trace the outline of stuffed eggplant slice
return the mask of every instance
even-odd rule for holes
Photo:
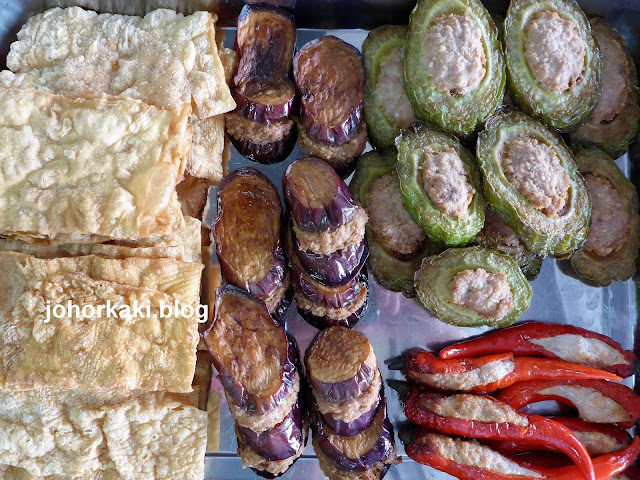
[[[586,187],[571,153],[558,135],[546,129],[542,123],[519,111],[506,109],[487,120],[485,129],[478,135],[477,158],[484,177],[484,193],[492,208],[515,232],[526,248],[537,254],[564,257],[568,256],[585,242],[591,207]]]
[[[294,294],[299,312],[308,323],[320,329],[334,324],[352,327],[366,312],[368,293],[367,271],[364,265],[368,255],[368,248],[364,233],[367,216],[361,205],[354,200],[347,186],[329,164],[319,159],[305,158],[293,162],[287,169],[283,177],[283,188],[285,200],[291,216],[292,227],[287,234],[287,249],[292,272]]]
[[[223,179],[217,190],[217,215],[213,223],[213,234],[216,245],[216,251],[225,281],[250,292],[265,302],[270,312],[281,314],[288,302],[286,295],[290,283],[284,251],[280,238],[282,214],[279,196],[275,187],[263,174],[254,168],[244,167],[234,171]]]
[[[296,133],[293,117],[296,92],[295,87],[288,77],[291,68],[295,43],[295,22],[291,15],[276,7],[260,4],[251,4],[244,7],[239,16],[236,35],[236,50],[240,57],[238,67],[233,80],[234,86],[232,92],[238,108],[226,116],[226,126],[232,142],[241,154],[253,161],[269,164],[284,160],[290,153],[295,143]]]
[[[517,320],[529,307],[532,294],[531,287],[512,257],[494,250],[480,247],[468,247],[457,249],[449,249],[439,255],[425,258],[420,269],[415,276],[415,287],[422,304],[442,321],[460,326],[473,326],[486,325],[494,327],[505,327]]]
[[[427,234],[431,240],[453,246],[469,244],[483,227],[485,205],[480,174],[472,154],[462,146],[457,139],[426,124],[415,126],[415,132],[404,131],[395,141],[398,150],[397,173],[404,206],[412,218]]]
[[[362,46],[362,51],[366,68],[364,112],[370,141],[376,148],[385,148],[393,145],[395,137],[399,135],[402,129],[407,129],[418,120],[406,93],[404,83],[404,58],[407,35],[407,26],[400,26],[384,25],[373,30],[369,33]]]
[[[640,119],[640,96],[636,71],[633,60],[622,38],[604,19],[595,17],[590,20],[592,32],[598,43],[602,57],[602,95],[596,107],[591,113],[587,122],[571,132],[571,138],[579,143],[601,146],[612,158],[617,158],[623,154],[634,140],[637,133]]]
[[[514,102],[528,112],[540,118],[553,129],[566,130],[585,122],[597,104],[601,94],[601,64],[599,48],[593,38],[589,23],[575,0],[551,0],[544,2],[533,0],[512,0],[504,24],[507,77],[510,95]]]
[[[364,236],[365,225],[368,219],[365,211],[353,198],[347,186],[327,163],[317,158],[303,158],[292,163],[287,169],[283,177],[283,190],[286,204],[293,221],[293,229],[302,250],[309,250],[321,254],[328,254],[346,248],[350,245],[361,241]]]
[[[640,217],[637,212],[640,205],[635,187],[624,175],[609,156],[598,147],[578,148],[575,153],[580,173],[585,177],[592,205],[592,217],[585,246],[571,256],[571,267],[589,283],[599,286],[608,286],[614,281],[626,281],[635,273],[635,264],[640,246]]]
[[[296,55],[294,61],[294,74],[296,85],[301,95],[301,112],[299,120],[299,137],[301,150],[307,155],[318,157],[328,162],[343,177],[349,176],[355,166],[355,161],[365,148],[367,138],[366,125],[362,118],[364,99],[364,68],[362,56],[356,48],[333,36],[326,36],[307,43]]]
[[[311,325],[321,329],[334,325],[340,325],[351,328],[364,316],[368,302],[368,280],[366,267],[361,263],[356,267],[355,274],[349,273],[350,281],[331,286],[323,283],[309,274],[302,264],[294,246],[294,232],[290,229],[287,234],[287,252],[290,262],[294,297],[300,315]],[[338,269],[337,264],[334,268]]]
[[[367,153],[360,158],[355,172],[350,184],[355,199],[361,203],[369,216],[369,222],[366,227],[366,236],[370,251],[369,262],[372,272],[380,284],[393,291],[400,291],[407,297],[415,296],[413,278],[425,256],[439,253],[441,247],[430,240],[420,226],[415,223],[403,206],[403,202],[395,168],[397,154],[393,149],[383,153],[372,151]]]
[[[300,382],[298,353],[283,329],[270,315],[264,303],[249,293],[237,287],[228,284],[219,288],[216,295],[215,318],[203,337],[224,388],[231,412],[236,424],[236,432],[238,439],[238,453],[242,460],[243,467],[251,467],[261,475],[272,477],[285,472],[302,453],[306,439],[307,423],[299,403]]]
[[[395,460],[395,446],[392,427],[387,417],[384,391],[373,348],[368,340],[357,332],[341,327],[331,327],[319,333],[313,341],[305,354],[305,363],[312,391],[314,437],[313,444],[323,472],[331,479],[381,479]]]
[[[409,19],[408,40],[405,55],[405,76],[407,93],[417,116],[461,137],[468,138],[502,102],[505,85],[505,67],[503,54],[496,27],[487,11],[479,0],[467,0],[463,2],[453,2],[449,0],[419,0]]]
[[[520,241],[512,228],[507,225],[494,211],[489,208],[485,210],[485,221],[483,229],[479,232],[474,242],[480,246],[488,248],[492,248],[511,256],[515,259],[526,278],[530,281],[534,280],[540,272],[544,256],[529,251]]]

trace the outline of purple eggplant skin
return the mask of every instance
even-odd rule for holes
[[[243,386],[236,382],[226,369],[214,361],[214,365],[220,374],[220,381],[224,388],[236,405],[248,412],[258,415],[262,415],[278,405],[289,395],[293,386],[296,377],[295,374],[296,370],[295,363],[297,361],[294,348],[289,344],[287,355],[287,360],[283,368],[283,378],[279,389],[274,393],[265,398],[257,398],[250,395],[246,392]]]
[[[365,73],[362,55],[356,48],[334,36],[326,36],[307,43],[295,56],[293,64],[294,78],[301,97],[302,108],[300,122],[304,127],[310,139],[316,142],[331,146],[340,146],[352,139],[362,121],[362,115],[364,100],[364,81]]]
[[[343,326],[347,328],[352,328],[366,315],[368,308],[368,299],[369,293],[367,289],[367,297],[361,307],[356,311],[344,319],[337,320],[326,316],[321,317],[299,307],[297,309],[300,316],[310,325],[320,330],[334,326]],[[368,289],[368,275],[367,268],[365,265],[360,272],[360,282],[365,284]]]
[[[280,8],[267,4],[245,4],[238,18],[235,42],[235,49],[240,57],[238,68],[234,80],[235,86],[240,86],[250,81],[273,85],[286,79],[291,69],[296,38],[295,21],[294,16]],[[258,28],[251,22],[260,21]]]
[[[284,319],[292,303],[294,293],[293,288],[290,284],[283,297],[273,310],[271,313],[272,318],[279,324],[284,327]]]
[[[363,362],[359,367],[355,375],[343,381],[332,383],[323,382],[317,378],[318,372],[314,372],[310,363],[310,356],[314,346],[322,337],[322,341],[326,343],[332,340],[331,344],[335,346],[337,340],[335,336],[337,334],[341,336],[348,335],[346,339],[350,344],[351,350],[354,347],[352,339],[360,342],[365,339],[366,345],[371,349],[371,345],[365,337],[353,331],[347,331],[340,329],[334,329],[334,330],[318,332],[305,353],[305,362],[307,377],[309,383],[317,395],[329,402],[336,403],[346,402],[361,396],[370,386],[375,377],[375,374],[378,369],[376,365],[371,365],[362,358]]]
[[[345,180],[356,170],[359,158],[360,157],[355,157],[347,163],[333,165],[333,167],[336,173],[341,179]]]
[[[294,344],[289,340],[283,328],[271,317],[264,302],[243,289],[229,284],[224,284],[216,291],[215,318],[208,330],[203,333],[203,339],[212,358],[212,362],[218,371],[221,383],[231,399],[236,405],[253,414],[262,415],[283,402],[290,394],[297,377],[296,373],[299,365],[299,355]],[[286,344],[286,357],[281,366],[280,385],[275,391],[264,397],[258,397],[247,392],[243,385],[236,380],[221,362],[215,345],[211,345],[210,337],[218,319],[221,304],[230,295],[235,296],[241,307],[251,314],[252,319],[255,313],[251,306],[259,311],[260,318],[267,322],[272,322],[278,329],[282,329],[283,339]]]
[[[378,398],[378,399],[370,409],[355,420],[348,423],[337,419],[331,414],[323,414],[318,412],[321,417],[322,422],[332,430],[339,436],[349,437],[357,435],[367,429],[372,423],[380,407],[383,403],[384,393],[382,385],[381,387]]]
[[[300,230],[312,233],[319,233],[335,229],[349,222],[354,216],[357,206],[347,186],[330,165],[322,160],[315,158],[302,158],[290,164],[283,176],[283,190],[286,204],[297,226]],[[305,202],[305,198],[314,198],[316,205],[309,205]],[[307,191],[308,187],[312,191]]]
[[[378,441],[373,448],[360,457],[356,459],[349,458],[337,447],[330,440],[331,431],[329,427],[324,424],[319,416],[316,417],[315,428],[315,432],[318,445],[327,456],[333,461],[337,468],[348,472],[359,473],[370,469],[386,461],[392,453],[395,445],[393,428],[388,418],[386,410],[386,401],[383,400],[374,420],[367,430],[360,433],[365,435],[368,429],[375,429],[375,423],[379,421],[382,422],[382,430]]]
[[[293,249],[293,233],[290,229],[286,237],[287,255],[289,259],[292,283],[295,289],[301,292],[307,299],[316,304],[323,307],[332,309],[347,308],[357,299],[360,294],[363,287],[358,276],[353,277],[350,281],[340,286],[326,286],[315,280],[305,271]]]
[[[303,102],[301,112],[301,114],[298,121],[304,128],[308,137],[315,142],[325,145],[332,146],[339,146],[343,145],[353,138],[362,121],[364,100],[353,110],[352,110],[345,120],[341,123],[332,127],[329,127],[315,119]]]
[[[364,265],[368,257],[369,251],[367,241],[365,237],[360,243],[349,245],[346,249],[339,250],[327,255],[318,254],[314,252],[299,249],[299,243],[295,237],[295,233],[292,233],[293,237],[293,248],[298,260],[304,269],[313,279],[326,286],[343,286],[356,276]]]
[[[282,215],[279,196],[274,185],[262,172],[250,167],[244,167],[235,170],[223,178],[217,189],[217,214],[214,220],[212,229],[216,245],[216,252],[226,282],[230,283],[250,292],[260,299],[265,300],[277,289],[281,287],[287,272],[287,263],[281,242]],[[225,217],[229,223],[244,224],[245,233],[249,236],[254,224],[258,228],[269,228],[273,230],[270,238],[273,242],[273,250],[271,254],[271,265],[265,276],[257,282],[250,283],[242,278],[241,273],[236,271],[235,265],[237,260],[231,257],[238,254],[246,256],[246,252],[242,252],[232,245],[238,242],[244,242],[243,238],[230,238],[226,232]],[[244,208],[247,199],[241,197],[246,193],[253,193],[251,204],[256,212],[256,216],[251,219],[252,225],[246,225],[247,221],[243,222]],[[239,182],[235,189],[252,188],[251,192],[226,191],[233,187],[234,182]],[[226,212],[233,211],[240,210],[237,215],[225,216]],[[253,199],[260,197],[260,203]],[[241,204],[233,205],[239,199]]]
[[[292,87],[290,96],[280,103],[268,104],[246,96],[237,88],[233,89],[232,94],[237,105],[233,113],[239,114],[252,121],[258,123],[268,126],[288,120],[293,114],[296,96],[295,95],[295,88]]]
[[[253,431],[248,428],[238,426],[240,432],[245,442],[251,446],[260,456],[270,461],[284,460],[296,454],[304,442],[303,427],[304,415],[299,400],[281,423],[268,430],[258,433]]]
[[[284,161],[292,152],[297,139],[297,130],[295,124],[286,136],[280,140],[263,144],[258,144],[246,139],[238,139],[230,135],[229,136],[232,144],[241,155],[254,162],[264,165],[270,165]]]

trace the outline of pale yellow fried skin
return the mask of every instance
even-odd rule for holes
[[[161,306],[195,307],[198,303],[202,265],[167,259],[149,259],[135,258],[116,260],[93,256],[44,260],[22,254],[5,252],[0,254],[0,273],[3,283],[0,293],[0,330],[5,389],[18,390],[46,387],[92,389],[110,389],[117,388],[190,392],[195,367],[196,351],[199,338],[196,311],[190,318],[174,312],[161,313]],[[94,311],[57,313],[62,319],[47,313],[47,304],[67,306],[68,302],[79,307],[92,306]],[[128,317],[106,312],[107,301],[120,306],[142,306],[143,310]]]
[[[235,105],[225,81],[224,72],[215,38],[215,15],[205,12],[198,12],[187,17],[167,9],[154,11],[143,18],[133,16],[101,15],[76,7],[65,9],[55,8],[31,17],[18,34],[18,41],[13,43],[7,59],[7,66],[11,72],[3,73],[3,81],[17,88],[29,88],[62,94],[79,95],[90,93],[137,99],[164,109],[179,110],[194,103],[197,116],[202,119],[221,114],[234,109]]]
[[[221,404],[222,394],[218,391],[212,388],[211,387],[207,401],[207,407],[206,407],[208,419],[207,436],[207,452],[215,452],[219,450],[220,446],[220,426]]]
[[[191,405],[191,400],[185,396],[160,392],[147,393],[141,392],[109,391],[92,393],[66,390],[39,390],[26,392],[0,392],[0,434],[6,441],[0,449],[0,471],[3,479],[24,480],[67,480],[78,476],[80,480],[198,480],[203,478],[207,420],[206,413]]]
[[[200,120],[200,119],[192,120],[193,132],[193,141],[190,155],[187,160],[185,173],[191,176],[207,180],[214,183],[220,182],[224,175],[224,138],[225,122],[224,115],[219,115]]]
[[[187,126],[188,108],[176,115],[139,102],[103,98],[83,99],[10,89],[0,89],[0,159],[4,173],[0,182],[0,235],[39,243],[88,243],[113,239],[133,239],[157,235],[167,235],[185,223],[175,191],[191,141]]]
[[[64,9],[53,9],[31,18],[19,33],[17,42],[12,45],[7,64],[9,71],[0,72],[0,86],[77,96],[106,95],[140,100],[160,108],[179,111],[188,106],[194,105],[194,114],[190,121],[194,131],[193,150],[186,167],[186,173],[218,183],[222,177],[223,124],[220,115],[236,108],[225,80],[225,70],[221,61],[215,39],[215,15],[201,11],[186,17],[169,10],[157,10],[142,18],[117,15],[100,15],[77,8]]]
[[[49,259],[64,257],[74,257],[90,255],[96,255],[108,258],[121,259],[137,257],[142,258],[171,258],[187,262],[201,263],[201,234],[200,221],[191,217],[185,217],[185,227],[175,231],[166,236],[151,237],[132,241],[119,241],[115,240],[109,243],[87,244],[69,244],[51,245],[33,244],[18,240],[0,239],[0,251],[10,251],[34,256],[38,258]]]

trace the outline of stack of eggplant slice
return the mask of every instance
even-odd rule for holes
[[[367,140],[367,131],[363,116],[365,71],[362,56],[356,48],[333,36],[326,36],[306,44],[296,55],[294,62],[294,75],[297,88],[301,96],[301,112],[299,120],[299,133],[300,147],[305,154],[323,159],[335,169],[342,178],[346,178],[354,169],[359,155],[364,151]]]
[[[243,467],[250,467],[265,478],[273,478],[285,472],[303,452],[305,446],[308,426],[299,397],[300,387],[299,361],[297,349],[287,336],[284,330],[270,315],[263,302],[244,290],[225,284],[217,290],[214,321],[204,335],[204,340],[219,374],[236,426],[238,451]]]
[[[212,229],[215,242],[217,255],[225,282],[244,289],[264,301],[270,313],[277,319],[281,319],[290,304],[290,278],[281,241],[282,217],[280,198],[274,185],[259,171],[250,167],[243,167],[232,172],[223,179],[217,190],[217,214]]]
[[[293,162],[287,169],[283,177],[283,188],[285,200],[291,216],[291,227],[287,233],[286,247],[290,265],[294,295],[300,315],[310,324],[320,329],[334,325],[342,325],[350,328],[363,317],[367,307],[368,293],[367,271],[364,265],[368,255],[368,248],[364,233],[368,217],[361,205],[354,201],[348,188],[328,163],[319,159],[305,158]]]
[[[236,110],[226,115],[226,128],[236,149],[243,155],[251,160],[266,164],[276,163],[283,160],[289,155],[295,144],[296,136],[295,123],[292,117],[294,109],[296,90],[289,77],[295,45],[296,32],[294,18],[285,11],[269,5],[253,4],[244,7],[238,19],[235,50],[240,57],[232,92],[237,104]]]
[[[331,480],[382,479],[391,465],[397,462],[393,429],[387,417],[385,395],[373,348],[368,340],[357,332],[341,327],[331,327],[319,333],[306,352],[305,363],[308,379],[313,391],[309,400],[313,406],[312,413],[313,445],[322,470]]]

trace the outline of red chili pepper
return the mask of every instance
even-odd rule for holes
[[[629,446],[615,452],[599,456],[592,460],[597,480],[605,480],[625,471],[632,465],[640,453],[640,437],[635,436]],[[558,468],[547,468],[531,465],[530,468],[539,472],[543,477],[552,480],[574,480],[579,473],[574,465]]]
[[[585,421],[575,417],[551,417],[551,420],[560,423],[572,431],[585,447],[592,458],[604,454],[611,453],[627,446],[631,443],[632,438],[626,430],[614,424],[598,424]],[[545,446],[521,441],[492,441],[487,444],[504,455],[512,455],[533,450],[539,450],[541,446],[546,450]],[[557,450],[548,445],[548,450]],[[588,437],[583,435],[583,433],[589,433]]]
[[[445,394],[425,391],[415,387],[406,399],[405,414],[408,420],[418,425],[444,433],[474,438],[521,442],[531,445],[555,449],[567,455],[579,466],[585,477],[591,479],[595,478],[591,457],[585,447],[568,427],[542,416],[521,414],[507,405],[489,396],[477,394]],[[436,411],[445,412],[446,416],[436,413]],[[491,420],[498,417],[501,421]]]
[[[454,442],[453,448],[458,448],[460,452],[448,450],[447,457],[462,453],[458,458],[473,458],[464,454],[465,447],[469,447],[477,451],[478,447],[482,448],[474,441],[454,439],[433,432],[427,429],[418,428],[409,443],[404,447],[408,456],[415,461],[451,475],[461,480],[574,480],[581,477],[581,472],[576,465],[557,468],[548,468],[531,465],[521,464],[518,460],[505,457],[496,452],[491,452],[488,446],[477,458],[486,458],[487,452],[502,457],[502,463],[513,462],[533,473],[529,476],[521,474],[526,472],[521,472],[517,475],[500,473],[481,466],[459,463],[443,456],[438,453],[443,442],[447,442],[445,446],[452,448],[451,442]],[[633,462],[640,452],[640,437],[635,437],[631,445],[619,451],[592,459],[596,480],[605,480],[627,469]]]
[[[466,357],[474,357],[505,352],[511,352],[515,355],[538,356],[559,359],[572,363],[578,363],[586,366],[603,369],[625,378],[632,374],[635,360],[635,355],[630,350],[624,350],[620,344],[609,337],[589,330],[570,325],[539,322],[527,322],[512,327],[496,330],[478,338],[457,343],[440,351],[439,356],[444,359]],[[594,352],[588,357],[584,357],[584,343],[592,343],[592,348],[596,347],[598,342],[603,342],[618,352],[622,355],[621,363],[611,363],[606,361],[605,357]],[[549,339],[563,335],[564,348],[552,351],[541,344]]]
[[[624,428],[631,428],[640,417],[640,396],[630,388],[621,384],[599,380],[537,380],[518,383],[505,389],[497,398],[518,410],[528,404],[546,400],[554,400],[578,409],[579,417],[586,421],[597,423],[615,423]]]
[[[441,359],[425,351],[414,351],[409,354],[404,374],[407,379],[423,386],[439,390],[451,391],[462,390],[489,392],[504,388],[516,382],[535,379],[573,379],[577,378],[602,379],[618,381],[622,379],[608,372],[565,362],[560,360],[523,357],[514,357],[510,354],[499,354],[476,358],[450,359]]]
[[[640,469],[632,466],[627,469],[616,476],[611,478],[611,480],[636,480],[640,479]]]

